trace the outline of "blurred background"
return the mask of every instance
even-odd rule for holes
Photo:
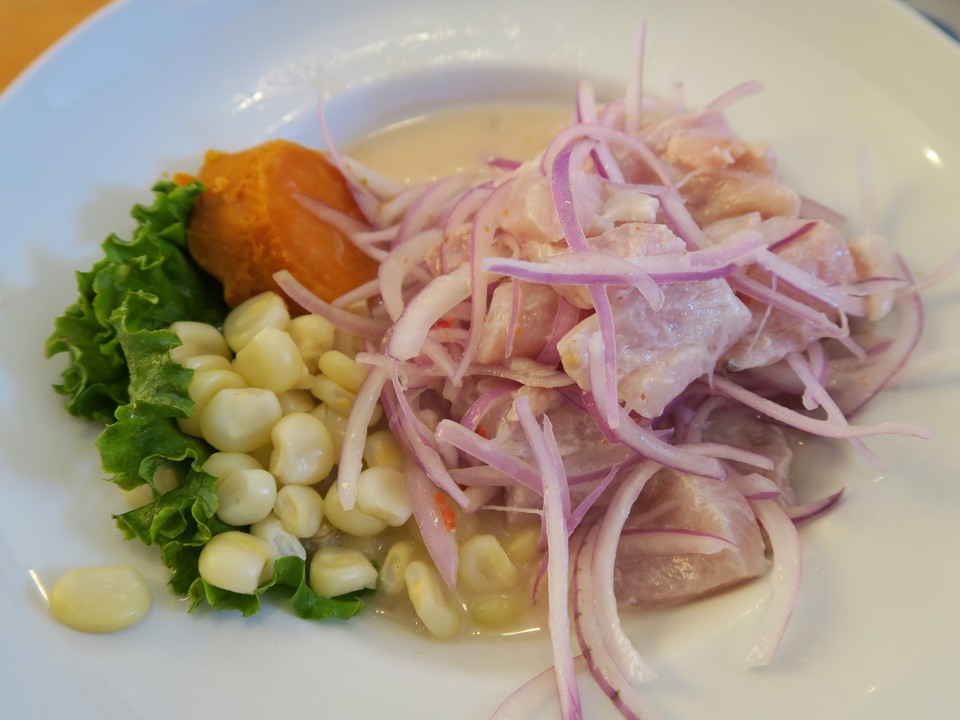
[[[107,4],[108,0],[0,0],[0,91],[4,88],[35,59],[52,44],[98,9]],[[898,0],[912,6],[956,39],[960,33],[960,0]]]

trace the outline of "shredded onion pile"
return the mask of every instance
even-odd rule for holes
[[[371,369],[348,422],[340,463],[338,494],[345,509],[354,506],[365,432],[376,398],[381,399],[393,432],[410,458],[407,481],[424,542],[447,585],[457,583],[457,547],[435,501],[438,490],[468,513],[519,496],[536,499],[525,509],[541,513],[554,667],[506,701],[495,717],[515,717],[548,687],[559,690],[563,718],[582,717],[575,668],[584,665],[626,718],[654,716],[636,688],[654,676],[621,627],[613,583],[618,546],[623,536],[663,553],[714,555],[734,546],[732,539],[690,529],[632,530],[624,526],[641,491],[664,468],[734,485],[752,510],[773,556],[772,591],[748,664],[770,663],[794,609],[801,576],[801,552],[795,524],[833,508],[844,491],[800,505],[768,475],[773,463],[764,453],[704,436],[710,421],[734,408],[797,432],[849,441],[878,463],[861,439],[883,433],[930,437],[924,428],[892,423],[853,425],[850,417],[888,384],[916,347],[923,327],[923,306],[905,265],[871,228],[858,241],[861,255],[878,259],[873,275],[861,270],[853,281],[837,283],[790,257],[824,222],[822,206],[803,201],[786,234],[772,238],[746,223],[721,237],[691,210],[693,187],[713,170],[699,168],[680,174],[662,147],[669,130],[718,125],[726,106],[758,90],[756,84],[741,85],[698,111],[642,93],[642,34],[626,97],[598,106],[588,83],[578,83],[572,123],[532,162],[495,158],[476,176],[455,176],[417,187],[400,187],[333,151],[330,155],[350,182],[367,223],[341,216],[316,198],[301,198],[323,221],[335,224],[381,265],[378,280],[333,303],[321,302],[285,271],[276,276],[285,293],[305,308],[368,340],[357,359]],[[669,391],[663,405],[648,413],[624,392],[623,298],[655,323],[677,293],[710,287],[739,303],[753,311],[753,326],[737,330],[751,354],[776,319],[802,329],[805,338],[773,361],[741,369],[725,355],[732,342],[714,350],[719,360]],[[561,448],[544,394],[575,407],[591,419],[597,440],[589,467]],[[529,350],[526,308],[520,290],[551,287],[559,297],[533,354]],[[644,252],[619,252],[609,233],[634,222],[679,243]],[[522,430],[523,453],[490,433],[486,418],[507,399],[509,421]],[[875,338],[873,321],[890,312],[899,322],[892,339]],[[578,331],[582,339],[575,358],[559,349]],[[495,331],[503,338],[496,362],[485,345]],[[745,174],[721,157],[731,169],[724,182],[742,182]],[[346,310],[364,299],[371,310],[366,317]],[[502,311],[499,328],[491,319],[495,304]],[[571,620],[579,652],[571,646]],[[589,488],[572,500],[574,487]]]

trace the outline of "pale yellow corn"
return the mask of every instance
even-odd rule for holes
[[[243,526],[262,520],[271,512],[277,497],[276,480],[267,470],[255,468],[245,468],[236,470],[216,479],[215,490],[218,502],[216,514],[219,518],[230,525]]]
[[[236,470],[245,469],[263,469],[263,465],[250,454],[234,452],[215,452],[209,456],[202,466],[203,471],[215,477],[223,477]]]
[[[236,353],[264,328],[273,327],[285,331],[290,321],[290,315],[285,301],[281,296],[271,291],[267,291],[245,300],[230,311],[225,320],[223,334],[229,347]]]
[[[152,478],[153,486],[159,494],[164,494],[174,489],[180,485],[182,481],[182,474],[180,469],[173,463],[168,462],[162,464],[155,470]]]
[[[171,351],[171,358],[182,364],[188,359],[195,356],[210,355],[217,355],[226,358],[230,358],[230,351],[226,341],[217,328],[205,323],[190,321],[176,321],[169,327],[178,337],[182,343]]]
[[[344,439],[347,420],[347,415],[335,411],[325,404],[320,404],[309,413],[320,420],[328,429],[334,442],[335,450],[338,457]]]
[[[253,594],[259,586],[272,577],[273,569],[274,550],[266,541],[242,531],[228,531],[216,535],[203,547],[200,553],[198,567],[201,578],[211,585],[227,590],[243,594]]]
[[[355,395],[359,390],[367,373],[366,368],[358,364],[355,359],[337,350],[331,350],[320,356],[318,365],[321,373]]]
[[[357,537],[372,537],[386,529],[387,525],[382,519],[370,516],[362,512],[356,506],[350,510],[345,510],[339,499],[336,482],[334,482],[329,489],[324,499],[324,516],[328,522],[341,531]]]
[[[271,437],[273,448],[269,468],[280,484],[291,484],[308,485],[318,483],[328,476],[337,460],[336,448],[329,431],[323,423],[311,414],[294,412],[282,417],[272,428]]]
[[[500,629],[508,627],[521,616],[525,606],[523,598],[515,594],[501,593],[486,593],[478,596],[467,601],[466,605],[469,616],[478,626],[494,629]]]
[[[451,599],[438,574],[426,563],[420,560],[413,560],[408,564],[404,574],[404,580],[410,600],[420,620],[431,634],[440,639],[450,639],[458,634],[462,619],[462,611]]]
[[[309,390],[296,389],[292,389],[278,395],[282,411],[284,415],[294,412],[300,412],[309,413],[318,405]]]
[[[295,556],[306,560],[306,551],[299,539],[285,529],[281,520],[272,512],[263,519],[250,525],[250,534],[263,540],[271,546],[275,558],[290,556]]]
[[[384,559],[380,572],[380,588],[389,595],[397,595],[405,589],[404,573],[409,564],[415,557],[415,549],[409,541],[401,540],[392,545]]]
[[[283,415],[275,393],[259,388],[223,388],[213,396],[202,413],[200,425],[203,438],[217,450],[235,452],[252,452],[270,442],[272,428]]]
[[[519,578],[519,572],[495,536],[489,534],[473,535],[459,545],[459,577],[469,588],[477,592],[488,592],[508,589],[516,585]]]
[[[296,344],[307,367],[311,372],[315,372],[318,368],[319,359],[324,353],[333,348],[335,327],[325,318],[318,315],[303,315],[292,319],[286,329]]]
[[[116,631],[133,625],[143,618],[150,606],[150,593],[139,572],[132,567],[118,566],[74,568],[63,574],[54,584],[50,592],[49,600],[51,612],[61,623],[80,631],[98,633]]]
[[[274,327],[266,327],[256,334],[243,348],[238,351],[234,360],[235,368],[249,385],[270,390],[278,394],[286,392],[296,386],[308,373],[296,345],[287,332]]]
[[[539,557],[540,553],[540,524],[529,524],[512,533],[505,541],[504,548],[507,554],[516,565],[522,565]]]
[[[412,503],[407,492],[405,476],[401,471],[386,467],[374,467],[363,470],[359,475],[357,488],[356,507],[363,513],[380,519],[391,526],[398,527],[404,524],[412,514]]]
[[[284,485],[279,489],[273,508],[273,512],[281,521],[286,530],[298,538],[304,538],[313,537],[319,531],[323,516],[323,498],[313,487],[301,485]]]
[[[230,359],[222,355],[209,354],[191,356],[185,359],[180,362],[183,366],[196,372],[208,370],[233,370],[233,366]]]
[[[332,380],[322,375],[312,377],[309,388],[310,392],[321,402],[335,411],[348,416],[356,400],[356,395]]]
[[[380,430],[368,434],[364,444],[363,459],[368,467],[385,467],[403,471],[406,455],[390,430]]]
[[[334,597],[363,589],[376,587],[378,575],[377,570],[369,560],[358,550],[333,546],[325,546],[318,549],[311,560],[309,571],[309,583],[312,590],[325,597]]]
[[[188,388],[189,395],[194,402],[194,410],[191,416],[187,418],[177,418],[177,423],[182,432],[198,437],[202,436],[201,418],[203,413],[210,401],[222,388],[244,388],[247,384],[239,374],[231,370],[214,369],[195,372]]]

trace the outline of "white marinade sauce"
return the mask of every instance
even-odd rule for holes
[[[460,106],[396,123],[366,137],[344,150],[344,154],[396,181],[406,184],[416,184],[463,172],[473,172],[483,167],[488,158],[493,157],[522,161],[535,157],[544,149],[553,136],[570,122],[570,108],[540,103],[499,101]]]

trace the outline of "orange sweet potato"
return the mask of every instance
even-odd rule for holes
[[[226,302],[232,306],[259,292],[279,289],[272,278],[274,272],[285,268],[317,295],[328,301],[374,277],[377,264],[354,247],[340,231],[318,219],[296,199],[297,192],[318,198],[329,205],[356,218],[362,217],[341,174],[321,153],[286,140],[273,140],[243,151],[230,154],[210,150],[197,178],[207,186],[196,202],[188,229],[189,250],[199,265],[222,282]]]

